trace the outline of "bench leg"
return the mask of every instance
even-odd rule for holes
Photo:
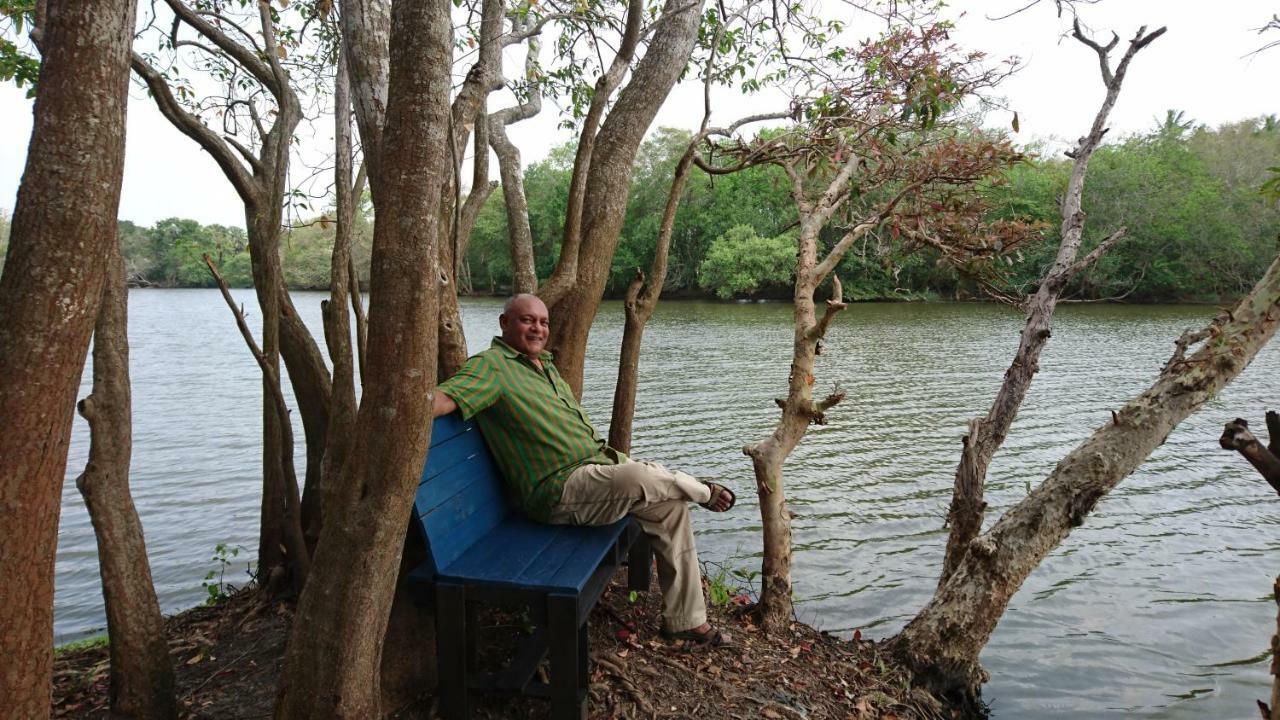
[[[651,583],[651,569],[653,564],[650,545],[647,535],[641,533],[639,537],[632,543],[629,550],[628,567],[628,589],[640,592],[648,591]]]
[[[586,658],[581,655],[585,645],[585,626],[580,630],[577,620],[578,597],[572,595],[551,594],[547,599],[548,632],[550,639],[552,714],[553,720],[587,720],[587,704],[585,700]]]
[[[468,720],[471,714],[470,699],[467,687],[468,660],[472,651],[467,647],[470,634],[465,587],[446,583],[439,583],[436,587],[436,622],[438,678],[438,693],[441,716],[447,720]]]

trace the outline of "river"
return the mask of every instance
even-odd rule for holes
[[[1223,422],[1242,415],[1261,428],[1263,410],[1280,406],[1280,354],[1273,346],[1223,394],[1186,422],[1039,567],[1015,598],[982,657],[993,678],[984,691],[997,719],[1103,717],[1256,718],[1255,699],[1268,696],[1267,649],[1277,610],[1270,596],[1280,524],[1280,501],[1241,458],[1216,446]],[[942,525],[966,421],[985,412],[1016,345],[1022,316],[1011,308],[965,304],[858,304],[835,321],[816,370],[818,393],[839,382],[849,396],[809,433],[788,462],[786,484],[795,519],[795,581],[800,619],[832,632],[890,636],[931,596],[945,541]],[[227,570],[227,581],[241,584],[255,548],[260,496],[260,381],[256,368],[216,290],[134,290],[130,296],[134,421],[133,494],[143,522],[157,591],[166,613],[201,603],[215,545],[243,548]],[[645,335],[633,454],[732,485],[740,500],[731,514],[695,513],[702,558],[720,568],[758,569],[759,523],[749,463],[740,448],[767,435],[778,415],[772,399],[784,395],[791,337],[789,307],[784,305],[669,302],[660,305]],[[989,524],[1116,409],[1151,382],[1182,330],[1203,325],[1215,310],[1208,307],[1061,306],[1033,390],[989,474]],[[93,531],[73,482],[87,457],[88,426],[77,417],[64,492],[56,579],[55,632],[60,642],[82,637],[104,627]],[[605,303],[591,335],[584,402],[601,433],[607,430],[622,321],[621,304]],[[497,300],[466,299],[462,309],[469,347],[480,350],[496,330]],[[295,302],[319,338],[319,293],[295,293]],[[235,291],[256,321],[252,292]]]

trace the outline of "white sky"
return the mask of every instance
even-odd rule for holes
[[[1110,29],[1122,36],[1116,58],[1140,25],[1168,26],[1168,32],[1135,58],[1111,121],[1112,137],[1149,130],[1168,108],[1185,111],[1188,118],[1211,126],[1280,111],[1275,79],[1280,78],[1280,48],[1252,57],[1246,55],[1270,39],[1280,40],[1280,32],[1262,38],[1254,31],[1280,9],[1275,0],[1103,0],[1099,5],[1082,7],[1082,19],[1105,40]],[[1068,21],[1057,18],[1049,1],[1007,20],[992,22],[986,16],[1004,14],[1024,4],[1027,0],[953,0],[950,12],[959,19],[953,39],[964,47],[985,51],[992,58],[1021,57],[1025,68],[1003,85],[1002,92],[1011,110],[1019,111],[1022,140],[1075,138],[1087,130],[1103,92],[1094,54],[1077,42],[1061,38]],[[190,217],[204,223],[243,225],[242,205],[211,159],[161,117],[144,91],[132,89],[121,217],[145,225],[170,216]],[[23,166],[31,124],[31,105],[22,92],[5,83],[0,90],[0,184],[0,209],[11,213]],[[548,103],[541,117],[511,128],[513,140],[521,147],[526,164],[541,159],[551,147],[570,138],[557,129],[554,107]],[[679,86],[664,106],[654,125],[695,128],[701,117],[700,85]],[[766,108],[769,100],[725,90],[718,95],[715,120],[725,122]],[[1008,127],[1010,112],[991,115],[988,122]],[[874,35],[877,28],[867,24],[865,32],[854,31],[858,37]],[[329,147],[327,128],[314,134]]]

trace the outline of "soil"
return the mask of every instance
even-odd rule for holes
[[[617,578],[590,617],[590,717],[595,718],[764,718],[771,720],[872,719],[929,720],[946,716],[938,703],[924,691],[912,688],[909,673],[896,667],[876,643],[858,638],[841,639],[797,622],[782,631],[766,634],[752,622],[749,598],[740,594],[724,605],[710,608],[710,621],[733,638],[731,646],[713,647],[663,639],[658,635],[659,593],[655,591],[632,596],[625,588],[625,577]],[[167,627],[182,717],[226,720],[271,717],[279,668],[293,611],[289,603],[263,603],[251,586],[215,606],[197,607],[167,619]],[[55,662],[53,716],[57,718],[108,718],[108,648],[103,646],[59,653]],[[476,701],[476,718],[547,718],[550,704],[540,699],[487,697]],[[491,648],[481,663],[494,662],[493,652],[523,630],[520,615],[495,611],[481,614],[481,647]],[[408,707],[391,710],[392,718],[434,718],[434,699],[429,692]]]

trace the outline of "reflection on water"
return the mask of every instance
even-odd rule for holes
[[[1265,649],[1275,620],[1271,589],[1280,525],[1280,504],[1241,459],[1216,447],[1222,423],[1235,416],[1257,418],[1280,397],[1280,355],[1268,348],[1235,384],[1171,435],[1139,472],[1121,484],[1033,575],[1017,595],[982,658],[994,677],[986,691],[997,718],[1122,716],[1162,718],[1247,717],[1268,693]],[[945,542],[942,526],[965,423],[986,411],[1016,344],[1022,318],[1011,309],[976,305],[853,305],[836,320],[816,370],[819,393],[839,382],[849,395],[828,417],[831,424],[813,428],[787,464],[786,484],[795,518],[796,590],[801,618],[833,632],[895,633],[931,595]],[[135,429],[133,492],[147,532],[148,549],[162,606],[171,612],[198,602],[216,543],[255,549],[259,496],[260,401],[257,371],[216,291],[150,291],[131,293]],[[741,500],[732,514],[697,514],[702,557],[749,570],[758,564],[759,528],[749,463],[740,448],[767,435],[778,414],[772,398],[784,395],[791,335],[788,306],[670,302],[660,306],[646,334],[635,423],[635,454],[735,486]],[[1005,446],[990,469],[989,521],[1022,497],[1062,456],[1154,377],[1183,329],[1203,324],[1214,310],[1204,307],[1062,306],[1039,375]],[[58,637],[71,639],[104,624],[92,531],[73,482],[87,453],[87,426],[78,419],[62,506],[55,615]],[[591,339],[585,403],[601,429],[607,426],[621,327],[621,307],[606,303]],[[470,347],[479,350],[495,330],[498,300],[468,300],[462,310]],[[320,294],[299,293],[294,299],[318,336]],[[244,578],[242,564],[227,575]],[[250,292],[236,293],[251,308]]]

